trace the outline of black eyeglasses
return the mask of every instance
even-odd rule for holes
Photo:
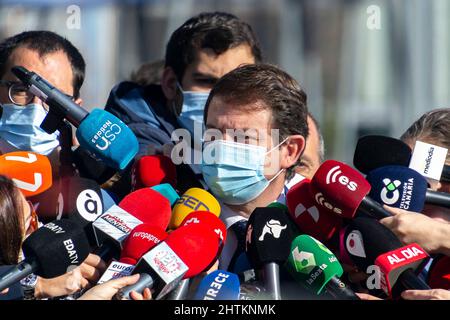
[[[16,105],[21,106],[27,106],[34,98],[36,96],[29,91],[27,86],[23,85],[21,82],[15,81],[0,80],[0,86],[4,86],[8,87],[8,96],[11,102]],[[74,100],[73,96],[66,94],[66,96],[72,100]]]

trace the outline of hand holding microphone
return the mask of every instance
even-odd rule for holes
[[[83,294],[78,300],[111,300],[117,293],[121,289],[127,286],[135,284],[139,280],[140,276],[138,273],[133,275],[119,278],[111,280],[96,286],[90,289]],[[132,291],[130,295],[133,300],[151,300],[152,298],[150,289],[146,288],[142,294]]]
[[[434,254],[440,253],[446,255],[450,255],[450,240],[449,236],[450,232],[450,224],[435,220],[425,215],[392,207],[384,206],[385,209],[392,214],[392,217],[388,217],[380,220],[380,223],[389,228],[399,239],[402,243],[406,244],[417,243],[428,252]]]

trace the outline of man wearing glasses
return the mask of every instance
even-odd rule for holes
[[[58,131],[52,134],[46,133],[40,126],[48,111],[48,107],[38,98],[26,91],[24,87],[13,74],[10,69],[14,66],[22,66],[40,75],[69,96],[77,103],[81,105],[80,89],[84,79],[85,69],[85,62],[79,51],[67,40],[52,32],[46,31],[31,31],[21,33],[6,39],[0,45],[0,138],[9,145],[19,150],[32,151],[49,156],[59,145]],[[11,151],[4,149],[4,143],[2,152]]]

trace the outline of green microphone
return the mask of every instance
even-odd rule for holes
[[[339,278],[343,273],[342,267],[334,254],[325,246],[319,241],[308,235],[300,235],[294,239],[291,245],[290,254],[285,266],[294,279],[309,290],[317,295],[319,295],[326,291],[332,296],[337,299],[346,300],[360,300],[356,294],[343,283]]]

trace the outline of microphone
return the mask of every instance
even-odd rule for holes
[[[97,244],[100,247],[96,250],[96,254],[106,261],[111,257],[119,257],[123,242],[133,229],[139,224],[146,223],[161,229],[165,230],[169,221],[171,212],[169,203],[167,199],[157,192],[149,188],[144,188],[133,192],[126,196],[119,204],[119,206],[113,206],[99,217],[93,224],[94,232]]]
[[[196,224],[201,224],[208,228],[216,234],[218,243],[219,243],[216,258],[212,260],[211,264],[204,269],[209,270],[213,266],[220,255],[224,246],[227,233],[226,225],[217,217],[213,213],[206,211],[195,211],[186,216],[186,217],[181,224],[180,227],[186,226],[193,223]],[[178,285],[176,289],[169,294],[167,300],[184,300],[188,293],[189,283],[189,279],[183,279]]]
[[[67,177],[55,181],[51,188],[33,198],[33,202],[38,204],[36,212],[38,216],[44,220],[65,219],[69,219],[84,229],[91,245],[95,244],[95,238],[92,227],[92,222],[96,220],[103,212],[103,199],[101,190],[97,183],[93,180],[76,177]]]
[[[11,69],[12,73],[27,87],[29,91],[46,103],[50,108],[49,112],[41,126],[48,134],[52,133],[59,127],[59,123],[64,119],[66,119],[77,128],[76,135],[79,142],[85,149],[101,158],[106,164],[115,169],[122,170],[127,166],[137,153],[139,148],[137,138],[133,133],[121,120],[109,113],[103,110],[95,109],[90,113],[72,101],[72,99],[53,86],[47,81],[37,74],[28,70],[21,66],[16,66]]]
[[[448,193],[444,192],[440,192],[429,189],[427,189],[425,195],[425,202],[428,204],[435,205],[443,207],[450,208],[450,196]]]
[[[25,197],[33,196],[41,193],[49,189],[52,184],[52,168],[49,159],[45,156],[37,153],[25,151],[17,151],[4,154],[0,156],[0,173],[10,178],[21,191]]]
[[[318,169],[312,179],[310,186],[313,196],[320,205],[328,208],[333,207],[332,212],[343,218],[353,218],[357,211],[365,215],[378,219],[381,219],[392,215],[382,207],[382,206],[367,195],[371,189],[370,185],[360,173],[343,163],[333,160],[326,160]]]
[[[132,185],[133,189],[148,187],[152,187],[161,184],[167,183],[176,188],[176,167],[170,158],[163,155],[151,155],[149,156],[143,156],[134,163],[132,170]]]
[[[117,296],[120,299],[124,297],[129,299],[131,291],[141,292],[146,288],[154,288],[157,293],[156,300],[160,299],[175,288],[181,280],[190,278],[205,270],[216,257],[218,248],[217,235],[208,228],[200,224],[192,223],[175,230],[169,234],[165,241],[159,244],[147,253],[139,260],[133,273],[140,273],[140,278],[136,284],[125,287],[120,290]]]
[[[326,290],[333,298],[344,300],[359,300],[355,293],[342,282],[339,278],[343,273],[342,267],[333,253],[319,241],[308,235],[300,235],[295,238],[290,247],[290,252],[289,257],[285,265],[287,269],[294,279],[307,289],[320,296]]]
[[[447,148],[442,147],[417,140],[415,143],[414,149],[409,164],[409,168],[413,169],[418,172],[426,178],[432,179],[438,181],[442,179],[445,164],[448,152]]]
[[[143,223],[143,224],[136,226],[125,240],[123,245],[123,249],[121,253],[120,262],[131,264],[136,264],[143,255],[154,247],[162,241],[166,239],[168,235],[165,231],[160,228],[153,226],[149,224]]]
[[[219,245],[218,254],[217,258],[218,258],[225,244],[227,233],[227,229],[225,225],[217,216],[212,213],[208,211],[194,211],[187,215],[181,224],[180,227],[186,226],[193,223],[197,224],[201,224],[205,226],[210,228],[210,230],[216,234]],[[212,264],[216,263],[214,260]],[[207,268],[208,270],[212,265]]]
[[[142,188],[132,192],[123,198],[119,205],[120,207],[136,216],[138,218],[161,229],[165,230],[169,224],[171,212],[171,208],[169,200],[160,193],[150,188]]]
[[[374,135],[369,135],[362,137],[358,140],[354,155],[353,162],[354,166],[362,173],[367,174],[371,171],[378,168],[390,165],[408,166],[411,158],[411,149],[407,144],[400,140],[386,136]]]
[[[345,250],[352,261],[360,269],[365,270],[370,266],[374,264],[380,268],[381,274],[380,283],[381,287],[388,295],[392,295],[393,291],[400,288],[425,290],[429,289],[428,285],[415,275],[424,267],[427,262],[429,257],[427,253],[416,244],[404,246],[396,236],[391,231],[376,220],[364,217],[358,217],[349,222],[345,236]]]
[[[89,245],[83,230],[74,223],[67,220],[61,220],[48,223],[31,234],[23,243],[22,248],[25,258],[24,260],[11,270],[0,276],[0,291],[1,291],[18,281],[33,273],[44,278],[53,278],[65,274],[82,263],[87,257],[89,253]]]
[[[435,259],[434,259],[428,273],[428,283],[431,288],[435,289],[439,288],[443,289],[450,290],[450,257],[442,255]]]
[[[374,200],[380,203],[406,210],[417,212],[422,212],[425,202],[425,197],[427,189],[427,182],[425,178],[416,171],[405,167],[394,165],[389,166],[385,166],[372,171],[365,177],[372,187],[369,196]]]
[[[144,223],[135,227],[123,243],[123,251],[122,249],[120,260],[111,262],[111,263],[100,279],[97,284],[100,284],[110,280],[130,275],[139,259],[147,252],[162,241],[167,237],[167,233],[161,229]]]
[[[194,296],[193,300],[239,300],[240,294],[240,284],[239,279],[237,275],[223,270],[217,270],[212,272],[203,278]]]
[[[281,294],[279,274],[279,265],[285,263],[290,253],[289,246],[295,235],[294,233],[295,227],[290,224],[292,223],[283,209],[271,207],[264,208],[256,208],[250,216],[247,224],[246,247],[246,251],[251,264],[256,269],[263,269],[264,273],[264,280],[267,290],[275,300],[281,300]]]
[[[180,197],[176,191],[171,185],[167,183],[163,183],[163,184],[156,185],[150,188],[158,192],[169,200],[171,206],[173,206]]]
[[[215,197],[208,192],[202,189],[198,188],[190,188],[177,200],[174,206],[173,211],[169,225],[169,229],[173,230],[177,228],[185,218],[188,214],[194,211],[209,211],[219,217],[221,209],[219,202],[215,198]]]
[[[372,188],[369,194],[375,201],[399,208],[411,211],[418,212],[422,211],[425,203],[436,205],[443,207],[450,207],[450,195],[447,193],[434,191],[427,188],[428,183],[424,177],[416,171],[407,167],[397,166],[385,166],[371,171],[366,177],[367,181],[371,184]]]
[[[342,219],[335,214],[341,212],[337,209],[318,195],[314,199],[311,195],[310,184],[310,179],[304,179],[289,189],[286,196],[286,202],[291,216],[302,232],[306,233],[319,240],[325,242],[331,239],[336,232],[342,228]]]

